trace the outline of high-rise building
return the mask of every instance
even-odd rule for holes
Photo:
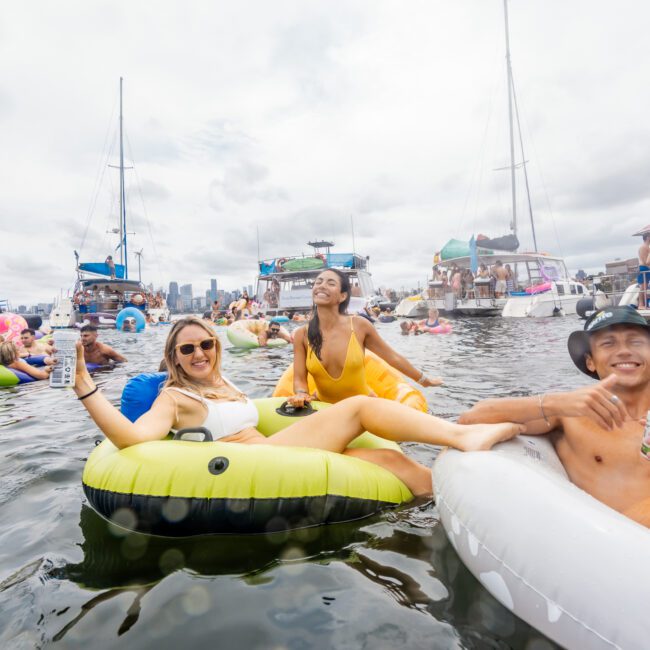
[[[213,278],[213,279],[210,280],[209,301],[213,301],[217,299],[217,280]]]
[[[169,292],[167,298],[167,304],[170,309],[177,309],[177,305],[179,296],[178,282],[169,282]]]
[[[187,284],[180,287],[180,294],[182,305],[183,310],[192,310],[192,297],[193,297],[191,284]]]

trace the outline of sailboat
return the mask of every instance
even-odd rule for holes
[[[103,262],[97,261],[81,262],[78,252],[74,251],[76,262],[76,278],[71,298],[60,299],[55,305],[50,316],[50,325],[54,328],[79,326],[85,323],[91,323],[100,328],[114,328],[117,315],[123,308],[130,307],[149,313],[152,322],[169,322],[169,310],[160,297],[151,295],[142,281],[129,278],[127,216],[126,205],[123,122],[123,78],[120,78],[119,108],[119,227],[111,231],[120,236],[117,248],[119,252],[119,263],[114,262],[111,255]]]
[[[506,291],[496,293],[492,283],[487,279],[475,278],[473,288],[468,291],[456,293],[435,275],[429,286],[430,299],[426,302],[442,311],[465,315],[501,315],[505,317],[542,317],[576,313],[577,302],[586,295],[583,284],[571,279],[563,258],[539,252],[536,236],[532,206],[511,62],[507,0],[504,0],[505,38],[507,76],[510,159],[510,182],[512,209],[511,234],[492,240],[472,238],[469,243],[453,240],[441,249],[440,264],[449,269],[471,269],[475,275],[480,264],[494,268],[498,260],[503,265],[509,265],[512,271],[511,284]],[[523,170],[534,250],[530,252],[519,252],[516,173],[518,167]],[[515,117],[521,157],[521,163],[516,162]]]

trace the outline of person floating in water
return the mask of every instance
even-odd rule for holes
[[[267,346],[269,340],[274,340],[281,339],[291,343],[291,337],[288,332],[282,330],[280,324],[276,321],[272,320],[268,324],[266,328],[258,334],[258,341],[260,346],[263,347]]]
[[[93,325],[89,324],[82,327],[80,336],[83,353],[83,357],[86,363],[91,363],[99,365],[107,365],[111,363],[118,363],[127,362],[126,358],[104,343],[97,341],[98,335],[98,329]]]
[[[605,504],[650,528],[650,461],[640,454],[645,419],[650,407],[650,326],[634,308],[625,306],[608,308],[597,312],[588,319],[582,331],[573,332],[568,339],[569,353],[577,368],[598,382],[589,386],[566,392],[551,392],[529,397],[492,399],[481,401],[460,417],[459,422],[469,424],[513,421],[525,424],[527,435],[549,433],[558,455],[572,482]]]
[[[416,495],[432,494],[431,470],[398,451],[382,449],[349,449],[347,445],[364,431],[369,431],[385,439],[455,447],[462,450],[484,450],[501,441],[512,438],[525,430],[522,425],[506,424],[474,426],[461,426],[388,400],[358,395],[341,401],[306,418],[298,418],[294,424],[267,438],[258,431],[258,412],[253,402],[221,373],[221,346],[210,325],[194,316],[175,321],[165,344],[164,363],[169,375],[161,391],[148,412],[132,423],[110,403],[95,384],[82,360],[81,343],[77,344],[78,355],[74,391],[95,422],[111,442],[120,449],[145,442],[164,439],[172,429],[203,426],[210,430],[214,439],[229,443],[314,448],[356,457],[376,464],[392,472]],[[275,462],[273,471],[281,470]]]
[[[31,328],[26,328],[21,331],[21,337],[22,348],[19,349],[19,355],[21,358],[45,355],[47,357],[44,363],[51,364],[52,346],[51,341],[44,342],[35,338],[36,331]]]
[[[303,326],[294,332],[294,395],[288,399],[295,406],[301,406],[312,399],[308,389],[308,373],[314,379],[318,400],[333,403],[354,395],[372,395],[365,376],[365,349],[372,351],[393,367],[425,387],[442,385],[442,380],[438,378],[429,378],[424,371],[416,368],[404,357],[391,348],[380,336],[374,326],[365,319],[355,315],[347,315],[347,309],[351,296],[348,275],[335,269],[328,269],[317,276],[312,289],[313,302],[312,317],[308,326]]]
[[[428,311],[428,318],[417,322],[417,327],[421,332],[424,331],[425,333],[428,329],[432,329],[438,327],[442,325],[448,325],[451,323],[448,319],[440,317],[438,309],[434,308],[430,308]]]
[[[36,379],[47,379],[55,366],[51,365],[47,365],[44,367],[35,367],[20,358],[17,346],[11,341],[4,341],[0,343],[0,364],[9,368],[20,371]]]

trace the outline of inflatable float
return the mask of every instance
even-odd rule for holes
[[[8,387],[26,383],[37,381],[35,378],[19,370],[9,368],[3,365],[0,365],[0,387]]]
[[[442,323],[437,326],[433,327],[429,327],[425,326],[420,327],[421,331],[431,334],[448,334],[452,332],[452,327],[450,323]]]
[[[396,476],[377,465],[350,456],[314,449],[216,442],[198,442],[168,437],[164,440],[147,442],[119,450],[106,439],[91,452],[83,472],[83,488],[90,504],[100,515],[128,529],[156,535],[176,537],[210,534],[263,533],[359,519],[411,500],[413,495]],[[166,375],[155,373],[135,377],[126,385],[122,398],[122,410],[132,421],[149,407]],[[283,399],[266,398],[254,400],[260,415],[259,431],[268,437],[293,422],[296,416],[278,414]],[[399,446],[365,432],[353,442],[351,447],[399,450]],[[329,406],[315,403],[316,410]]]
[[[268,321],[256,320],[242,320],[234,322],[227,328],[226,333],[228,339],[233,346],[246,349],[251,349],[260,347],[257,335],[268,328]],[[269,339],[267,343],[267,347],[280,347],[285,346],[289,343],[283,339]],[[280,329],[285,334],[289,334],[285,328]]]
[[[486,452],[463,453],[446,449],[433,465],[433,479],[438,511],[449,540],[466,566],[490,593],[512,612],[562,646],[570,649],[641,648],[647,645],[647,597],[650,580],[650,564],[647,559],[650,542],[650,530],[608,507],[571,483],[549,440],[541,436],[521,436]]]
[[[134,307],[126,307],[117,314],[115,321],[115,326],[117,330],[121,331],[123,330],[124,322],[127,318],[133,318],[135,321],[135,332],[141,332],[146,327],[146,320],[142,311]]]
[[[402,374],[373,353],[366,349],[365,356],[365,366],[366,380],[369,387],[378,397],[393,400],[420,411],[427,412],[428,406],[424,394],[407,382]],[[274,389],[273,397],[287,397],[293,395],[293,364],[291,364],[283,374]],[[313,393],[317,390],[312,376],[308,374],[308,390]]]
[[[379,322],[386,323],[390,323],[395,321],[396,317],[392,315],[380,315],[378,318]]]
[[[27,321],[20,315],[8,312],[0,313],[0,333],[4,338],[5,341],[13,341],[18,344],[20,341],[20,332],[28,327]]]

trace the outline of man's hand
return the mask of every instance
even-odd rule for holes
[[[625,406],[620,398],[612,391],[617,382],[617,377],[613,374],[596,384],[567,393],[551,394],[547,395],[544,402],[544,410],[548,409],[550,415],[554,415],[562,417],[587,417],[593,420],[603,429],[611,430],[615,427],[621,427],[629,415]]]

